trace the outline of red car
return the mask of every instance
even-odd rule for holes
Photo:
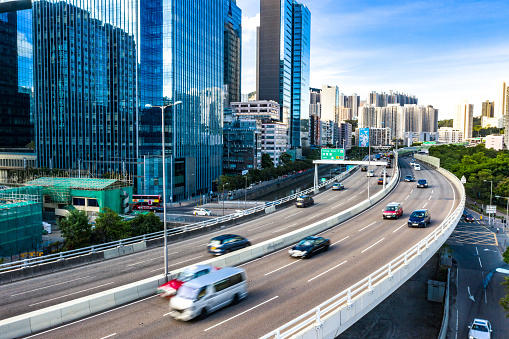
[[[401,203],[394,202],[389,204],[388,204],[383,211],[383,219],[390,218],[392,218],[397,219],[403,215],[403,208]]]
[[[194,265],[188,267],[179,273],[175,279],[171,280],[164,284],[158,287],[157,294],[161,297],[166,298],[170,298],[174,296],[179,288],[186,282],[199,277],[203,275],[207,274],[213,271],[219,270],[220,269],[209,265]]]

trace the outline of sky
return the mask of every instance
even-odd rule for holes
[[[394,0],[300,0],[311,11],[311,63],[310,86],[320,88],[324,85],[338,86],[341,93],[348,95],[357,93],[364,101],[370,91],[383,92],[395,91],[417,96],[419,105],[432,105],[439,110],[439,119],[452,119],[456,106],[465,100],[474,105],[474,116],[481,115],[481,103],[486,100],[495,101],[496,107],[502,81],[509,83],[509,0],[442,0],[438,1]],[[260,0],[237,0],[237,4],[242,10],[242,93],[246,94],[256,89],[256,28],[259,24]]]

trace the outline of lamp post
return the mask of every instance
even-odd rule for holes
[[[492,191],[493,181],[489,180],[482,180],[485,182],[490,182],[490,189],[491,187],[490,194],[490,206],[492,206]],[[489,214],[489,224],[491,220],[491,211]]]
[[[503,198],[507,200],[506,211],[506,217],[505,219],[507,224],[507,220],[509,217],[509,197],[505,197],[496,195],[495,197],[498,198]],[[504,226],[505,228],[505,225]]]
[[[163,214],[164,236],[164,274],[166,278],[168,275],[168,262],[167,239],[167,228],[166,211],[167,207],[166,190],[166,183],[165,160],[165,137],[164,128],[165,126],[164,121],[164,109],[168,107],[174,106],[182,103],[182,101],[174,102],[176,103],[160,106],[153,106],[149,104],[145,105],[146,108],[153,108],[151,107],[161,108],[162,126],[162,157],[163,191]],[[172,171],[170,179],[171,179],[171,202],[172,204],[173,196],[173,151],[171,157],[172,165]],[[172,120],[173,130],[173,141],[175,135],[175,116]],[[175,150],[175,143],[173,142],[173,150]]]
[[[247,184],[248,178],[246,173],[245,180],[245,200],[244,209],[246,208],[247,198]]]

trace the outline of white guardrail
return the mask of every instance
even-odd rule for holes
[[[4,264],[0,264],[0,273],[6,271],[14,269],[26,268],[32,266],[59,260],[71,258],[116,248],[123,246],[135,244],[158,238],[163,238],[164,231],[161,231],[107,243],[82,248],[39,257],[29,258]],[[235,213],[201,222],[169,229],[167,231],[167,236],[183,233],[194,230],[215,225],[243,217],[270,208],[274,209],[278,205],[282,204],[295,199],[302,195],[313,193],[316,190],[331,184],[339,180],[342,180],[351,174],[355,167],[319,184],[318,187],[313,187],[280,199],[253,207],[249,209],[244,210],[242,215]]]
[[[400,286],[421,268],[429,259],[445,242],[456,226],[462,215],[466,198],[464,188],[460,181],[450,172],[441,168],[435,169],[449,179],[460,193],[461,199],[458,206],[434,231],[408,250],[384,266],[345,290],[295,319],[260,338],[262,339],[275,338],[332,338],[336,337],[377,305]],[[416,156],[421,162],[426,162],[428,156]],[[437,163],[430,160],[431,165]]]

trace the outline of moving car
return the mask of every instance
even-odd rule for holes
[[[421,170],[421,168],[419,164],[415,164],[414,166],[414,170],[419,171]]]
[[[247,239],[238,235],[228,234],[217,236],[211,239],[207,247],[209,253],[216,255],[220,255],[229,253],[233,251],[238,250],[250,246],[251,244]]]
[[[486,320],[476,318],[476,320],[475,318],[469,327],[468,325],[469,331],[469,339],[489,339],[491,338],[492,328],[490,322]]]
[[[373,177],[374,175],[374,170],[370,170],[367,172],[367,176],[369,177]]]
[[[383,219],[392,218],[397,219],[403,215],[403,208],[401,203],[393,202],[387,205],[383,211]]]
[[[390,161],[388,163],[387,161],[386,168],[392,168],[392,165]]]
[[[384,170],[382,170],[380,175],[382,178],[385,174],[386,177],[389,177],[390,176],[388,172]]]
[[[428,184],[426,179],[419,179],[417,182],[417,188],[428,188]]]
[[[245,212],[243,211],[245,210],[235,210],[233,214],[234,217],[238,217],[243,216]]]
[[[405,182],[414,182],[415,180],[412,175],[406,175],[404,179]]]
[[[368,166],[365,165],[361,166],[361,171],[367,172],[365,171],[367,171],[367,167]]]
[[[408,227],[423,227],[425,228],[431,221],[430,212],[426,209],[418,209],[420,210],[415,210],[410,216],[408,222]]]
[[[378,185],[383,185],[383,180],[384,182],[383,178],[379,178],[378,181]]]
[[[303,208],[310,206],[314,204],[314,201],[312,197],[305,195],[298,197],[296,201],[296,207],[305,207]]]
[[[339,183],[335,183],[334,185],[333,183],[332,190],[343,190],[345,188],[343,184]]]
[[[211,215],[211,211],[207,209],[203,208],[194,208],[193,213],[193,215],[205,216],[209,216]]]
[[[470,222],[474,222],[475,220],[474,216],[470,214],[468,214],[464,215],[464,217],[465,221]]]
[[[161,297],[166,298],[170,298],[174,296],[177,292],[180,287],[186,282],[219,269],[210,265],[194,265],[186,268],[182,271],[173,279],[162,285],[157,288],[157,294]]]
[[[210,313],[228,305],[237,303],[242,299],[247,298],[247,279],[245,269],[234,267],[226,267],[221,269],[184,283],[178,291],[176,295],[170,301],[170,316],[176,319],[186,321],[190,320],[198,316],[205,317]]]
[[[330,239],[319,237],[313,236],[309,236],[304,238],[298,243],[289,250],[290,256],[295,257],[309,258],[313,255],[322,251],[327,251],[330,246]]]

